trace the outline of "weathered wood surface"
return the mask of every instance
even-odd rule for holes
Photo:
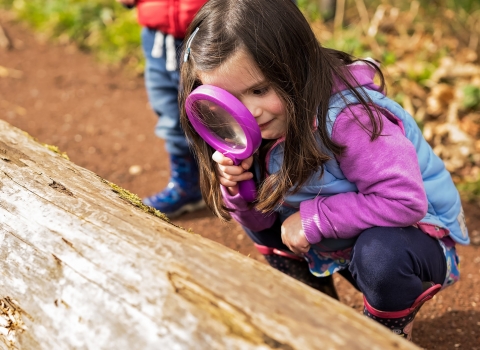
[[[256,261],[200,236],[186,231],[140,210],[118,196],[107,183],[93,173],[76,165],[31,139],[19,130],[0,120],[0,348],[37,349],[335,349],[412,349],[417,348],[340,303]]]

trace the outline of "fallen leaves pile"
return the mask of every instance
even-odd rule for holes
[[[456,182],[472,182],[480,180],[480,68],[479,60],[480,48],[480,11],[469,13],[438,8],[435,14],[425,14],[418,1],[412,1],[408,10],[402,10],[391,5],[380,4],[370,16],[363,0],[355,0],[355,7],[342,11],[343,1],[337,0],[337,12],[333,24],[329,25],[318,23],[312,25],[321,42],[330,44],[339,49],[344,49],[356,39],[361,52],[366,52],[381,62],[387,81],[388,94],[403,106],[416,120],[435,153],[443,159],[447,168],[452,174]]]

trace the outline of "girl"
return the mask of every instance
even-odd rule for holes
[[[305,18],[290,0],[210,0],[198,13],[189,28],[190,38],[184,52],[184,62],[181,69],[182,89],[180,96],[182,125],[199,159],[202,194],[207,204],[216,215],[225,220],[233,218],[241,224],[271,265],[319,289],[327,277],[338,271],[364,294],[364,314],[410,339],[413,320],[421,305],[441,289],[455,282],[459,277],[455,244],[468,244],[469,240],[458,193],[442,162],[426,142],[412,117],[396,103],[384,95],[384,79],[377,65],[369,60],[357,60],[345,53],[322,47],[317,41]],[[232,161],[209,147],[193,129],[185,113],[185,99],[192,90],[202,84],[218,86],[236,96],[254,116],[261,130],[262,144],[254,156],[235,166]],[[248,204],[238,193],[238,182],[255,177],[258,188],[257,200]],[[373,82],[376,75],[380,84]]]

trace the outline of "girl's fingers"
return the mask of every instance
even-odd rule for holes
[[[242,161],[241,166],[242,168],[246,170],[250,169],[253,163],[253,156],[250,157]]]
[[[251,164],[254,158],[248,160],[244,160],[240,166],[233,165],[233,161],[221,153],[217,151],[212,155],[212,159],[217,163],[217,167],[216,171],[219,179],[220,184],[228,188],[236,186],[238,182],[246,180],[252,179],[254,174],[245,170],[250,168],[249,165],[246,169],[244,164]]]
[[[237,182],[228,180],[228,179],[221,177],[219,177],[219,180],[220,184],[228,188],[233,187],[235,187],[237,184]]]
[[[238,181],[242,181],[250,179],[254,176],[251,172],[242,172],[244,171],[237,173],[226,172],[222,171],[219,167],[217,174],[221,177],[225,178],[226,180],[238,182]]]
[[[230,158],[226,157],[221,153],[217,151],[213,153],[212,158],[218,164],[227,166],[229,165],[233,165],[233,161]]]
[[[240,166],[226,166],[218,164],[218,168],[220,171],[220,172],[233,176],[237,176],[242,174],[246,171]]]
[[[239,182],[247,180],[253,178],[253,174],[249,172],[242,173],[241,175],[235,176],[229,175],[227,174],[223,174],[219,172],[217,173],[219,181],[223,186],[228,187],[236,186]]]

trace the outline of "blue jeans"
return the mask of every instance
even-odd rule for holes
[[[168,153],[172,155],[183,156],[190,154],[188,143],[180,124],[178,100],[179,84],[179,56],[182,40],[175,39],[175,46],[177,65],[177,69],[172,71],[167,70],[167,50],[164,39],[161,49],[162,53],[160,57],[152,57],[152,51],[155,40],[156,30],[147,28],[143,28],[141,33],[143,50],[146,62],[145,71],[145,83],[150,105],[159,118],[155,130],[155,134],[159,137],[165,140],[165,146]]]
[[[344,277],[363,293],[368,302],[376,309],[384,311],[397,311],[409,308],[423,291],[422,282],[432,282],[443,285],[447,273],[446,259],[440,244],[437,240],[427,235],[417,228],[412,226],[404,228],[398,228],[376,227],[363,231],[358,237],[354,244],[352,258],[348,268],[339,272]],[[282,243],[280,231],[281,224],[278,220],[271,228],[258,232],[254,232],[248,229],[243,228],[253,241],[257,244],[289,252],[289,248]]]

